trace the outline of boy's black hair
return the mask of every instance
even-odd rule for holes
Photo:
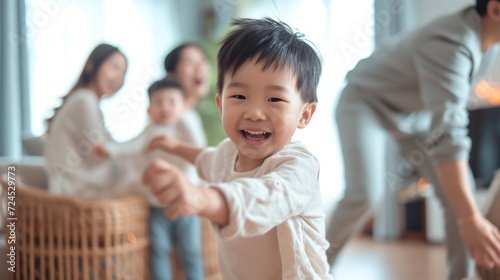
[[[487,5],[490,0],[481,0],[476,0],[476,4],[475,8],[477,13],[482,17],[483,17],[486,15],[487,11]],[[500,1],[498,0],[491,0],[492,1]]]
[[[221,95],[224,82],[224,75],[229,72],[234,75],[239,68],[246,62],[258,55],[257,62],[264,61],[263,71],[273,65],[275,70],[278,67],[289,67],[297,77],[297,82],[296,89],[302,93],[302,100],[305,102],[317,102],[317,95],[316,91],[322,68],[320,59],[312,47],[303,40],[303,35],[294,31],[285,23],[267,17],[263,19],[235,19],[231,25],[238,27],[224,38],[217,57],[217,69],[218,73],[217,82],[217,91]]]
[[[150,101],[152,99],[151,98],[155,91],[162,89],[166,89],[171,88],[178,89],[183,97],[184,97],[184,93],[181,85],[177,81],[170,78],[164,78],[154,82],[148,89],[148,93]]]

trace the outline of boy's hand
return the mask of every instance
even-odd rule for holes
[[[162,150],[168,153],[173,153],[176,149],[179,141],[171,136],[164,134],[166,135],[161,135],[153,138],[149,143],[147,147],[148,152],[152,151],[156,149]]]
[[[147,167],[143,175],[143,184],[148,185],[161,204],[167,207],[165,214],[169,219],[174,220],[181,216],[199,215],[201,211],[205,208],[209,200],[202,188],[197,187],[192,185],[185,175],[175,166],[161,160],[155,160]]]
[[[98,142],[93,142],[92,145],[91,151],[92,155],[93,155],[100,158],[109,158],[109,154],[105,147],[100,143]]]

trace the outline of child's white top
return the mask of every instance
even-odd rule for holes
[[[229,224],[223,227],[214,224],[217,238],[220,268],[223,279],[331,279],[325,253],[329,245],[325,238],[325,219],[321,204],[321,196],[318,182],[319,170],[319,162],[301,143],[295,142],[288,144],[265,160],[261,166],[249,172],[235,172],[234,168],[237,156],[237,147],[227,138],[215,148],[207,148],[196,158],[196,167],[201,179],[208,181],[208,185],[220,189],[225,196],[229,206]]]
[[[150,189],[142,186],[141,178],[146,167],[155,159],[159,158],[166,161],[182,170],[188,178],[194,184],[199,184],[199,179],[195,167],[187,161],[177,156],[160,151],[146,152],[147,145],[156,136],[167,134],[181,141],[191,143],[191,134],[187,133],[184,129],[179,129],[177,125],[149,124],[137,137],[127,142],[121,143],[109,143],[105,146],[111,158],[124,164],[129,163],[129,171],[127,175],[127,181],[131,188],[139,188],[139,192],[145,195],[152,206],[161,207],[155,196],[151,193]]]

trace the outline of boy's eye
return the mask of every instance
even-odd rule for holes
[[[269,98],[268,101],[271,102],[275,102],[284,101],[282,99],[278,98]]]
[[[244,97],[246,96],[240,95],[234,95],[232,96],[231,97],[231,98],[242,99],[242,100],[247,98]]]

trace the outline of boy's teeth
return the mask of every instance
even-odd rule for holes
[[[258,140],[262,140],[267,138],[267,137],[271,134],[263,131],[257,131],[243,130],[244,135],[247,139]]]
[[[266,134],[266,132],[262,131],[253,131],[245,130],[245,132],[250,134],[257,135]]]

